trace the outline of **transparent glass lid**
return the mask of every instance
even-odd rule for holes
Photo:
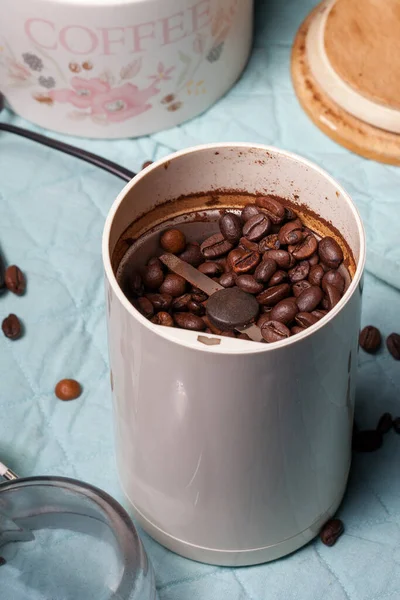
[[[0,566],[0,597],[5,600],[153,600],[157,598],[153,571],[134,525],[125,510],[111,497],[97,488],[76,480],[54,477],[32,477],[0,483],[0,555],[6,562]]]

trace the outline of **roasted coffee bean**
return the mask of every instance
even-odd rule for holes
[[[400,417],[398,417],[393,420],[393,427],[394,431],[398,434],[400,434]]]
[[[241,247],[247,250],[254,252],[258,252],[258,243],[254,242],[251,241],[244,237],[242,237],[239,242],[239,247]]]
[[[324,277],[325,272],[321,265],[318,264],[316,265],[311,266],[310,271],[308,277],[308,281],[309,281],[311,285],[320,286],[321,286],[323,277]]]
[[[381,333],[376,327],[372,326],[367,326],[360,331],[359,340],[359,344],[363,350],[367,352],[372,354],[376,352],[380,348],[381,344]]]
[[[194,301],[199,302],[203,302],[207,300],[208,299],[208,295],[204,292],[198,288],[194,287],[193,287],[191,292],[191,296]]]
[[[305,328],[297,325],[292,327],[291,328],[290,330],[292,335],[295,335],[304,331],[305,331]]]
[[[154,312],[154,307],[150,300],[145,297],[141,297],[137,299],[137,308],[141,314],[147,318],[149,318],[153,316],[155,311]]]
[[[182,296],[185,292],[186,286],[186,282],[184,278],[179,275],[175,274],[167,274],[162,284],[159,289],[160,293],[164,293],[169,294],[174,297]]]
[[[178,254],[182,253],[185,249],[186,245],[186,238],[183,232],[178,229],[168,229],[161,235],[160,242],[161,247],[166,251],[173,254]]]
[[[274,286],[279,285],[288,281],[289,277],[287,272],[282,270],[277,270],[271,277],[268,282],[268,286],[270,287]],[[262,262],[267,262],[266,260]]]
[[[311,267],[318,264],[319,262],[319,257],[317,253],[316,253],[309,257],[308,260]]]
[[[263,253],[269,250],[278,250],[280,247],[280,243],[277,234],[271,234],[263,238],[259,243],[259,253]]]
[[[303,237],[302,226],[301,220],[297,219],[296,220],[290,221],[282,226],[278,234],[278,239],[282,245],[295,245],[302,241]]]
[[[281,249],[277,250],[270,250],[264,253],[263,259],[270,259],[275,260],[279,268],[284,269],[289,269],[293,267],[296,262],[292,255],[288,252],[284,250]]]
[[[298,311],[297,304],[296,306],[295,302],[288,298],[288,299],[283,300],[276,304],[271,312],[271,320],[278,321],[287,325],[293,321]]]
[[[204,320],[199,316],[186,312],[178,312],[173,315],[174,320],[177,326],[183,329],[186,329],[194,331],[203,331],[206,327]]]
[[[261,330],[261,334],[263,338],[267,343],[271,343],[283,340],[291,336],[290,330],[282,323],[278,321],[267,321],[262,325]]]
[[[16,265],[12,265],[7,268],[5,272],[5,283],[8,290],[15,294],[20,296],[24,294],[26,287],[26,282],[25,277],[21,270]]]
[[[142,279],[145,286],[148,290],[154,290],[154,291],[159,289],[163,283],[164,279],[164,274],[161,268],[157,264],[153,264],[148,266],[144,269]]]
[[[291,208],[287,207],[285,207],[285,220],[287,221],[291,221],[297,219],[297,215]]]
[[[323,297],[323,293],[320,287],[315,286],[311,286],[302,292],[297,299],[297,305],[300,312],[310,312],[317,308]]]
[[[277,303],[286,298],[290,295],[290,285],[286,283],[278,285],[268,288],[259,294],[256,298],[259,304],[269,306],[275,306]]]
[[[259,328],[261,328],[263,324],[271,320],[271,315],[272,309],[271,307],[267,307],[269,308],[269,312],[261,314],[256,323]]]
[[[253,204],[249,204],[244,207],[244,208],[241,215],[243,221],[246,222],[252,217],[260,212],[258,208]]]
[[[382,433],[376,430],[362,430],[354,434],[352,440],[352,447],[355,452],[372,452],[377,450],[381,447],[383,442],[383,438]]]
[[[277,200],[271,196],[256,197],[256,205],[261,208],[262,208],[264,213],[268,216],[271,222],[276,225],[282,223],[285,217],[285,207]]]
[[[202,273],[210,277],[218,276],[218,275],[222,274],[223,270],[222,266],[215,262],[207,261],[198,266],[198,270]]]
[[[169,327],[174,327],[174,322],[172,317],[168,312],[160,311],[162,312],[158,312],[155,316],[151,318],[151,322],[158,325]]]
[[[131,277],[128,279],[128,283],[127,285],[128,289],[128,293],[132,293],[134,297],[140,296],[143,295],[144,291],[144,287],[143,282],[141,276],[137,273],[133,273]]]
[[[305,312],[299,312],[295,317],[296,324],[304,328],[307,328],[313,325],[319,321],[319,318],[312,314],[313,313]]]
[[[142,165],[142,170],[146,168],[152,164],[153,164],[153,161],[147,160],[149,161],[145,161]]]
[[[325,297],[327,304],[326,306],[327,310],[331,310],[340,300],[342,295],[338,289],[329,283],[325,283],[324,288],[325,293]]]
[[[312,287],[310,283],[306,280],[303,280],[292,285],[292,292],[295,298],[299,297],[303,292],[303,291]]]
[[[6,559],[3,559],[5,558],[0,556],[0,567],[5,565],[7,563]]]
[[[219,220],[219,226],[222,236],[227,240],[233,244],[237,244],[242,235],[242,222],[240,217],[234,213],[228,212],[223,215]]]
[[[204,257],[208,259],[213,258],[217,258],[226,254],[233,248],[233,244],[224,238],[221,232],[213,235],[208,238],[201,244],[200,249]]]
[[[187,310],[192,313],[196,315],[201,316],[205,314],[205,308],[203,304],[195,301],[194,300],[190,300],[187,306]]]
[[[243,274],[245,275],[240,275],[236,277],[236,284],[239,288],[248,293],[253,294],[258,294],[263,291],[263,287],[262,283],[257,282],[253,276],[248,274]]]
[[[290,245],[288,248],[289,251],[293,256],[296,260],[302,260],[310,258],[317,250],[318,246],[317,240],[313,234],[309,234],[304,237],[302,241],[294,245]]]
[[[229,269],[227,265],[227,257],[223,257],[221,258],[215,259],[213,262],[219,265],[220,265],[221,269],[222,269],[221,273],[224,273],[228,271]]]
[[[235,277],[233,272],[227,272],[229,273],[225,273],[220,277],[219,281],[220,285],[221,285],[225,288],[233,287],[235,284]]]
[[[271,228],[271,223],[268,217],[264,213],[259,213],[248,220],[245,224],[243,228],[243,236],[252,242],[257,242],[266,236],[269,232]]]
[[[201,252],[199,244],[193,243],[188,243],[185,250],[179,255],[180,259],[197,268],[203,261],[204,263],[204,258]]]
[[[248,273],[254,270],[261,260],[261,256],[256,252],[247,251],[243,249],[237,248],[229,253],[228,258],[228,263],[232,269],[236,274],[241,274]]]
[[[324,310],[317,309],[317,310],[310,311],[312,312],[310,313],[319,319],[317,320],[319,320],[328,314],[328,311]]]
[[[192,295],[188,293],[187,293],[173,299],[172,304],[172,310],[178,312],[182,312],[188,310],[188,305],[189,303],[192,299]]]
[[[383,435],[387,434],[391,429],[393,424],[392,414],[388,413],[384,413],[380,418],[377,425],[377,431]]]
[[[5,336],[11,340],[16,340],[21,337],[22,331],[22,327],[20,322],[18,318],[15,314],[11,314],[2,321],[2,330]]]
[[[318,244],[318,252],[321,262],[328,266],[331,269],[337,269],[343,261],[343,253],[341,248],[334,238],[328,236],[321,239]]]
[[[271,259],[265,259],[258,265],[254,273],[254,276],[257,282],[262,283],[267,283],[271,278],[277,270],[277,265],[275,261]]]
[[[342,534],[344,533],[344,526],[342,520],[336,519],[331,519],[325,524],[321,530],[320,534],[320,538],[323,544],[330,547],[334,545]]]
[[[160,269],[163,270],[164,268],[164,266],[160,259],[156,257],[153,257],[148,261],[147,266],[150,267],[156,266]]]
[[[324,286],[329,283],[331,285],[337,288],[341,295],[343,294],[345,286],[345,281],[342,275],[336,270],[328,270],[324,275],[322,281],[322,290],[326,291]]]
[[[56,384],[55,390],[55,394],[58,399],[65,401],[70,401],[78,398],[81,394],[82,390],[81,386],[78,381],[71,379],[63,379]]]
[[[288,271],[290,282],[295,283],[301,281],[307,278],[310,271],[310,266],[308,261],[302,261],[298,264]]]
[[[396,333],[391,333],[388,337],[386,341],[386,344],[389,351],[392,356],[395,360],[400,360],[400,335]]]
[[[150,293],[151,294],[146,294],[146,298],[151,302],[156,312],[161,311],[167,311],[170,309],[172,302],[172,296],[168,294]]]

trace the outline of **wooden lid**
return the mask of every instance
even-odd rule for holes
[[[325,33],[325,49],[332,67],[343,80],[357,92],[369,99],[395,109],[400,109],[400,78],[395,75],[400,72],[400,0],[337,0],[327,18]]]

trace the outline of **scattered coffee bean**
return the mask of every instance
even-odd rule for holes
[[[393,427],[394,431],[398,434],[400,434],[400,417],[398,417],[393,420]]]
[[[400,335],[396,333],[392,333],[387,337],[386,344],[389,351],[392,356],[395,360],[400,360]]]
[[[271,277],[267,283],[268,287],[279,285],[288,281],[289,280],[289,276],[287,272],[282,270],[277,270]],[[266,259],[262,262],[267,262],[267,260],[273,260],[271,259]]]
[[[153,164],[153,161],[147,160],[149,161],[145,161],[142,166],[142,170],[146,168],[152,164]]]
[[[268,321],[263,323],[261,329],[261,333],[263,338],[267,343],[271,343],[283,340],[290,337],[290,330],[282,323],[278,321]]]
[[[224,236],[220,233],[218,233],[213,235],[208,238],[201,244],[200,248],[201,252],[205,258],[217,258],[226,254],[233,248],[233,244],[224,238]]]
[[[357,432],[353,436],[352,447],[355,452],[372,452],[377,450],[381,447],[383,442],[383,438],[382,433],[376,430],[362,430]]]
[[[278,321],[287,325],[291,323],[294,319],[298,312],[297,304],[292,299],[288,298],[281,301],[273,307],[272,311],[270,316],[272,321]]]
[[[177,325],[182,328],[194,331],[203,331],[206,327],[204,320],[199,316],[186,312],[178,312],[173,315],[173,317]]]
[[[174,322],[172,317],[168,312],[160,311],[162,312],[158,312],[155,316],[151,318],[151,322],[155,324],[168,327],[172,327],[174,326]]]
[[[320,287],[315,286],[311,286],[303,291],[297,299],[297,305],[300,312],[310,312],[317,308],[323,297],[323,293]]]
[[[188,243],[185,250],[179,254],[179,258],[182,260],[195,267],[198,267],[203,261],[204,263],[204,258],[201,252],[199,244],[192,243]]]
[[[259,214],[259,209],[253,204],[249,204],[244,207],[244,208],[241,215],[243,221],[246,222],[252,217],[255,215]]]
[[[388,413],[384,413],[380,418],[377,425],[377,431],[383,435],[387,434],[391,429],[393,424],[392,414]]]
[[[220,285],[221,285],[225,288],[233,287],[235,284],[235,278],[233,272],[227,272],[222,275],[219,280]]]
[[[322,281],[322,288],[325,292],[325,285],[328,283],[338,289],[341,295],[344,291],[345,285],[345,281],[341,274],[336,270],[328,270],[324,275]]]
[[[283,225],[279,232],[278,237],[279,240],[282,245],[295,245],[302,241],[303,237],[302,226],[301,220],[297,219],[287,223]]]
[[[141,297],[137,299],[137,307],[141,314],[147,318],[151,318],[154,314],[154,307],[150,300],[145,297]]]
[[[322,527],[320,534],[320,538],[323,544],[327,546],[332,547],[336,543],[339,538],[344,532],[344,527],[343,522],[339,519],[335,518],[330,520]]]
[[[271,278],[277,270],[277,265],[275,261],[271,259],[267,258],[261,262],[255,269],[254,276],[257,282],[262,283],[267,283]]]
[[[256,197],[256,205],[261,208],[262,208],[264,213],[268,216],[271,222],[276,225],[281,224],[285,217],[285,209],[283,205],[277,200],[271,196],[266,196],[264,197]]]
[[[181,230],[177,229],[168,229],[161,235],[160,242],[161,247],[167,252],[174,254],[178,254],[182,253],[185,249],[186,245],[186,240],[185,236]]]
[[[311,265],[310,271],[308,277],[308,281],[309,281],[311,285],[320,286],[321,286],[323,277],[324,277],[325,272],[321,265],[317,264],[312,266]]]
[[[0,567],[5,565],[7,561],[6,560],[5,558],[0,556]]]
[[[5,272],[5,283],[8,290],[15,294],[20,296],[24,294],[26,287],[26,282],[25,277],[21,270],[16,265],[12,265],[7,268]]]
[[[11,340],[16,340],[21,337],[22,331],[22,327],[20,322],[18,318],[15,314],[11,314],[3,320],[2,325],[2,330],[5,336]]]
[[[247,274],[237,276],[236,280],[236,284],[239,288],[248,293],[253,294],[258,294],[263,291],[263,287],[262,283],[257,282],[254,276]]]
[[[381,333],[376,327],[372,326],[367,326],[360,332],[359,339],[359,344],[363,350],[367,352],[372,354],[378,351],[381,345]]]
[[[145,286],[149,290],[154,291],[158,290],[161,286],[164,280],[164,274],[162,268],[156,263],[147,266],[143,273],[142,280]]]
[[[321,239],[318,244],[318,252],[321,262],[323,263],[331,269],[337,269],[343,261],[343,252],[336,240],[328,236]]]
[[[82,389],[80,384],[76,380],[70,379],[63,379],[56,384],[55,390],[55,394],[59,399],[64,401],[68,401],[76,399],[81,395]]]
[[[219,226],[221,233],[225,239],[229,242],[233,244],[237,244],[240,239],[242,235],[242,222],[240,217],[234,213],[226,213],[219,219]]]
[[[159,289],[161,293],[169,294],[174,297],[182,296],[185,292],[186,286],[186,282],[184,278],[179,275],[175,274],[167,274],[162,284]]]
[[[269,250],[276,250],[280,249],[280,244],[279,239],[277,234],[271,234],[263,238],[259,243],[259,253],[263,253]]]
[[[243,234],[249,241],[253,242],[257,242],[266,236],[269,232],[271,227],[271,223],[268,217],[264,213],[259,213],[248,220],[245,224],[243,228]]]

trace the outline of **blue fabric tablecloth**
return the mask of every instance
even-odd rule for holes
[[[16,343],[0,337],[0,458],[22,475],[53,474],[83,479],[106,490],[126,506],[115,472],[100,242],[105,215],[123,184],[117,179],[76,160],[7,134],[0,134],[0,244],[7,261],[18,264],[28,276],[28,293],[21,299],[9,294],[0,299],[1,317],[13,311],[23,319],[27,334]],[[364,290],[363,324],[375,323],[385,336],[400,329],[400,247],[398,242],[400,223],[400,169],[369,162],[346,151],[325,137],[302,112],[293,92],[289,70],[291,44],[297,27],[315,3],[309,0],[282,0],[275,2],[257,2],[255,47],[245,74],[230,93],[204,115],[170,131],[135,140],[113,141],[75,141],[88,149],[119,162],[137,172],[144,160],[155,159],[185,146],[214,141],[245,141],[271,144],[300,153],[329,170],[351,193],[364,219],[368,241],[367,271]],[[394,600],[400,597],[400,437],[391,431],[379,453],[355,456],[348,492],[340,511],[347,531],[334,548],[325,547],[317,540],[291,556],[267,565],[243,569],[225,569],[197,564],[173,555],[143,534],[144,543],[154,566],[160,600],[337,600]],[[355,418],[362,427],[373,427],[384,410],[400,416],[400,365],[384,349],[375,357],[361,354]],[[29,557],[25,557],[23,578],[10,564],[0,568],[0,595],[2,600],[43,599],[35,585],[30,589]],[[82,397],[74,403],[60,403],[52,393],[57,380],[71,375],[85,385]],[[2,120],[34,128],[11,114],[2,113]],[[69,598],[59,589],[53,600]]]

